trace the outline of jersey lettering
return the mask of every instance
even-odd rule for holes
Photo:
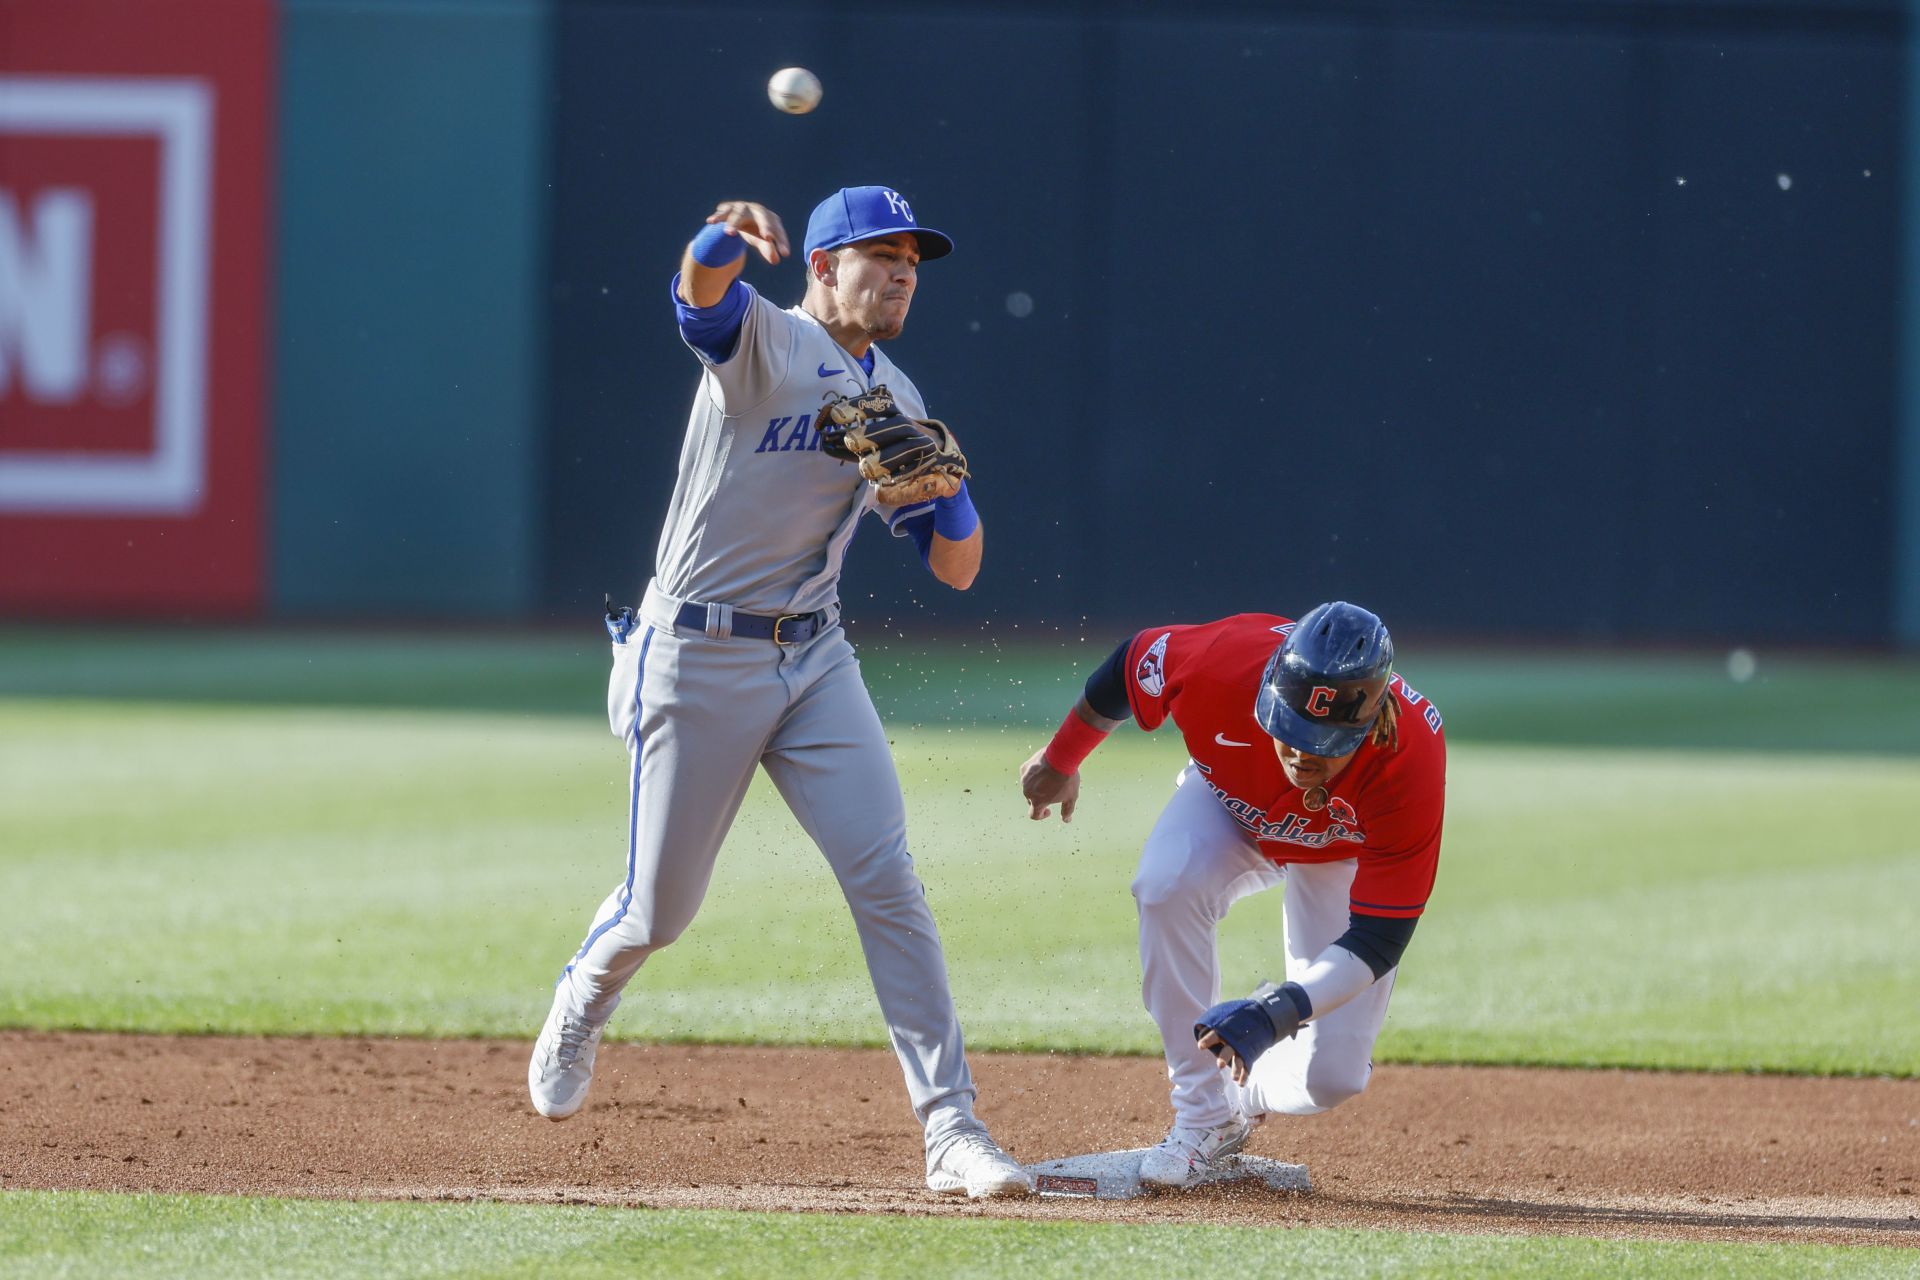
[[[813,430],[811,414],[800,414],[797,419],[791,415],[775,418],[770,421],[758,446],[753,450],[757,453],[818,450],[818,432]],[[794,424],[789,431],[788,423]]]
[[[779,452],[782,433],[792,418],[788,416],[774,419],[768,425],[761,441],[754,451],[756,453]]]
[[[781,448],[783,452],[797,449],[803,451],[810,449],[809,436],[811,421],[811,414],[801,414],[798,418],[792,432]]]
[[[1337,841],[1365,844],[1365,833],[1345,821],[1334,820],[1324,830],[1308,831],[1310,820],[1298,814],[1289,814],[1277,821],[1269,821],[1265,811],[1245,801],[1230,795],[1202,771],[1207,785],[1234,819],[1259,840],[1283,842],[1313,848],[1322,848]]]
[[[1417,707],[1424,701],[1424,697],[1415,690],[1396,674],[1391,679],[1391,683],[1396,685],[1410,707]],[[1422,715],[1431,732],[1438,733],[1442,727],[1442,719],[1436,707],[1429,703]]]

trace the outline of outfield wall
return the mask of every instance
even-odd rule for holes
[[[774,204],[797,230],[817,197],[840,183],[891,182],[961,248],[926,270],[907,334],[892,349],[974,456],[991,551],[979,587],[954,599],[875,528],[854,544],[849,604],[920,625],[1111,626],[1350,595],[1412,630],[1509,637],[1920,643],[1920,420],[1906,370],[1920,364],[1904,305],[1910,20],[1899,3],[1467,3],[1171,4],[761,5],[728,9],[609,0],[200,0],[277,22],[272,260],[271,397],[255,484],[262,583],[239,605],[178,595],[173,612],[552,619],[583,615],[644,582],[695,375],[663,305],[676,250],[716,198],[746,194]],[[777,116],[761,94],[767,72],[795,62],[821,70],[828,96],[811,117]],[[113,0],[15,0],[0,25],[37,10],[126,12]],[[47,554],[0,511],[0,561]],[[800,292],[792,266],[749,276],[782,302]],[[46,612],[48,598],[13,590],[8,612]],[[18,378],[0,385],[0,415],[24,403]],[[85,574],[47,573],[84,601]]]
[[[895,182],[961,249],[927,271],[899,357],[977,458],[991,560],[973,599],[926,606],[941,619],[1178,616],[1351,595],[1425,628],[1613,640],[1652,636],[1789,637],[1817,617],[1822,639],[1867,642],[1889,635],[1892,586],[1903,27],[1895,10],[1855,6],[1315,5],[1280,23],[1246,9],[1135,8],[1121,21],[1088,21],[1078,5],[938,12],[884,23],[857,9],[746,11],[716,40],[697,13],[654,7],[562,4],[557,22],[551,408],[555,488],[591,500],[550,506],[545,599],[578,608],[645,559],[670,483],[671,445],[693,378],[659,298],[676,247],[712,196],[753,193],[800,219],[822,186]],[[864,118],[839,99],[858,90],[831,67],[867,39],[937,53],[881,92],[890,108]],[[756,92],[762,69],[796,60],[827,69],[828,101],[805,120],[770,118]],[[921,570],[871,536],[856,548],[863,584],[898,602]]]
[[[285,0],[276,395],[272,606],[280,615],[516,615],[533,607],[543,499],[542,280],[546,237],[547,9],[529,0],[361,4],[332,0]]]

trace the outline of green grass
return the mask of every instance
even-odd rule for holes
[[[40,628],[0,633],[0,1025],[177,1031],[529,1036],[544,1011],[547,987],[622,866],[625,758],[599,720],[605,653],[596,637],[180,632],[126,635]],[[1452,753],[1447,844],[1436,899],[1406,959],[1380,1058],[1920,1074],[1920,1030],[1909,1010],[1920,981],[1920,665],[1775,660],[1763,654],[1754,680],[1730,681],[1719,658],[1409,660],[1409,671],[1447,713]],[[658,1212],[544,1206],[379,1204],[0,1191],[0,1275],[59,1276],[1130,1275],[1309,1274],[1370,1275],[1910,1275],[1913,1251],[1183,1227],[956,1219]],[[1155,1037],[1139,1005],[1129,881],[1137,848],[1183,758],[1173,736],[1120,731],[1090,765],[1081,816],[1071,827],[1026,822],[1011,775],[1056,719],[1104,643],[975,639],[930,648],[868,647],[865,668],[894,735],[919,863],[947,940],[956,993],[973,1046],[1152,1052]],[[730,839],[701,921],[639,977],[614,1031],[631,1038],[881,1043],[877,1012],[832,877],[767,786],[758,784]],[[1239,906],[1222,939],[1230,984],[1246,985],[1274,971],[1281,898],[1266,893]]]
[[[184,1031],[522,1036],[538,1025],[549,984],[620,872],[624,853],[624,753],[596,719],[522,714],[22,699],[0,700],[0,1025]],[[1909,1014],[1920,981],[1920,837],[1913,828],[1920,759],[1482,746],[1460,742],[1452,752],[1447,839],[1435,901],[1408,954],[1380,1050],[1382,1060],[1564,1063],[1920,1075],[1920,1025]],[[1184,757],[1174,737],[1121,731],[1090,764],[1080,817],[1069,827],[1027,822],[1011,777],[1045,730],[993,724],[902,728],[894,732],[918,860],[947,942],[957,998],[974,1047],[1153,1052],[1154,1031],[1139,1005],[1129,882],[1137,849]],[[639,977],[613,1031],[628,1038],[880,1044],[882,1030],[849,922],[825,865],[763,781],[736,823],[700,921]],[[1230,987],[1249,987],[1277,965],[1281,895],[1272,892],[1244,902],[1227,922],[1222,945]]]
[[[1336,1275],[1344,1277],[1615,1277],[1904,1277],[1913,1275],[1915,1253],[1908,1249],[1630,1242],[1578,1238],[1429,1235],[1298,1229],[1278,1235],[1271,1229],[975,1219],[662,1211],[484,1204],[392,1204],[81,1193],[0,1192],[0,1219],[17,1230],[0,1232],[0,1275],[56,1280],[60,1277],[258,1277],[570,1277],[840,1277],[870,1275],[946,1277]]]
[[[1746,679],[1735,680],[1726,654],[1475,654],[1413,650],[1400,655],[1407,678],[1441,705],[1454,741],[1920,755],[1920,661],[1758,653]],[[0,698],[82,698],[260,705],[354,706],[582,714],[598,706],[607,661],[602,631],[590,615],[577,628],[543,633],[367,632],[316,629],[110,632],[101,629],[0,627]],[[1013,628],[927,643],[856,619],[849,630],[863,651],[867,677],[888,720],[909,725],[1053,725],[1118,635],[1033,634]]]

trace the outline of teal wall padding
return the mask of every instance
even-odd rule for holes
[[[535,598],[541,483],[545,140],[550,11],[542,0],[290,0],[283,6],[279,157],[270,603],[280,616],[414,616],[448,608],[485,616],[524,615]]]

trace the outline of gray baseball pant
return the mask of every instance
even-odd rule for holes
[[[718,852],[758,765],[763,766],[797,819],[828,860],[854,918],[871,979],[929,1149],[958,1128],[973,1127],[973,1084],[949,987],[942,943],[907,847],[903,799],[885,732],[860,675],[858,660],[837,620],[803,645],[777,645],[767,640],[717,638],[671,626],[671,610],[650,595],[641,627],[614,645],[608,720],[631,754],[629,828],[625,879],[599,907],[585,941],[561,977],[579,1014],[599,1021],[614,1012],[625,986],[648,956],[676,940],[693,920],[707,889]]]

